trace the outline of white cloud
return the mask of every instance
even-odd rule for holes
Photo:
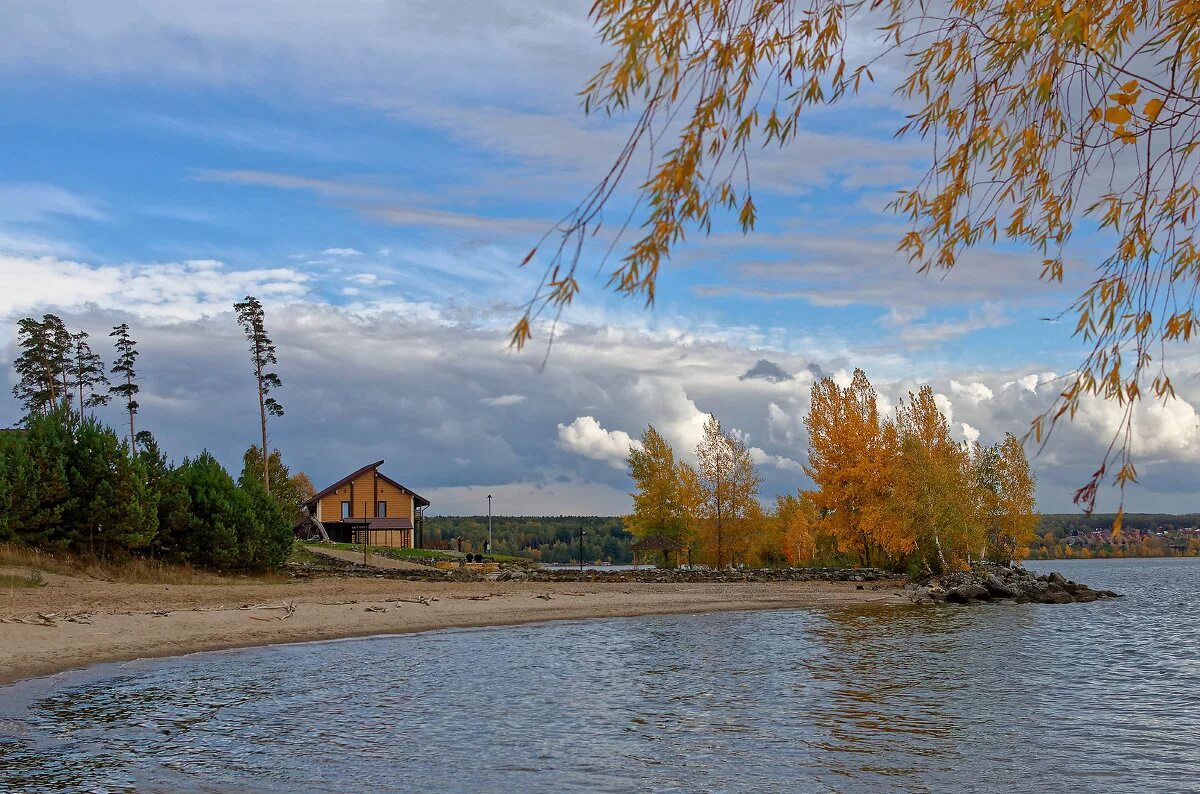
[[[965,422],[960,424],[961,434],[963,439],[970,444],[977,442],[980,436],[980,430]]]
[[[954,407],[952,401],[945,395],[941,393],[934,393],[934,402],[941,413],[945,416],[948,423],[953,424],[954,418]]]
[[[606,431],[593,416],[582,416],[575,419],[570,425],[558,424],[558,441],[561,448],[580,455],[605,462],[617,469],[624,469],[630,450],[641,446],[640,442],[634,439],[624,431]]]
[[[519,394],[506,394],[493,397],[482,398],[479,402],[484,405],[491,407],[502,407],[516,405],[525,402],[527,396]]]
[[[342,247],[335,247],[331,248],[323,249],[322,253],[333,256],[342,257],[352,257],[363,256],[362,252],[354,248]]]
[[[772,455],[758,447],[748,447],[748,452],[755,465],[768,465],[773,466],[783,471],[801,472],[803,469],[803,465],[797,461],[782,455]]]
[[[158,320],[189,320],[230,310],[232,303],[251,293],[267,302],[296,298],[307,294],[310,275],[291,268],[235,270],[218,261],[211,260],[115,265],[92,265],[50,257],[35,258],[0,254],[0,280],[6,287],[0,294],[0,317],[42,306],[77,308],[92,305],[102,309],[120,310]]]
[[[986,385],[977,381],[964,383],[953,379],[949,383],[951,392],[955,395],[969,401],[973,404],[978,404],[986,400],[990,400],[994,395],[993,391]]]

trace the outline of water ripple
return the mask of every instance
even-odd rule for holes
[[[1193,749],[1200,727],[1200,625],[1194,620],[1200,565],[1195,559],[1058,563],[1070,577],[1127,593],[1120,601],[1065,606],[987,605],[970,608],[874,608],[713,614],[565,623],[245,650],[111,666],[0,691],[0,699],[27,704],[0,711],[0,786],[16,791],[465,791],[916,791],[1200,791],[1200,756]]]

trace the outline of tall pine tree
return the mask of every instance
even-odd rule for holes
[[[52,314],[45,314],[40,322],[32,317],[18,320],[18,345],[22,352],[13,364],[19,379],[12,394],[22,403],[28,415],[43,415],[70,397],[70,378],[72,347],[72,338],[61,319]]]
[[[115,340],[117,356],[110,372],[122,380],[110,388],[110,393],[118,395],[125,400],[129,421],[129,441],[131,454],[136,452],[135,418],[139,405],[135,397],[141,389],[136,382],[135,362],[139,354],[136,348],[136,341],[129,336],[129,325],[123,323],[114,327],[110,334]]]
[[[268,416],[282,416],[285,412],[279,402],[269,395],[272,390],[282,387],[282,382],[276,373],[267,371],[269,366],[277,363],[274,343],[268,336],[265,329],[265,314],[262,304],[255,297],[247,295],[245,300],[234,305],[238,321],[247,337],[256,379],[260,412],[262,467],[264,489],[270,494],[270,472],[267,421]]]
[[[108,404],[112,397],[107,390],[109,383],[101,357],[92,350],[88,342],[89,335],[83,330],[72,335],[72,354],[71,367],[72,379],[77,390],[80,416],[82,417],[86,408],[100,407]]]

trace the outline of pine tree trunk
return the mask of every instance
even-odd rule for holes
[[[262,447],[263,473],[264,488],[269,495],[270,489],[269,462],[269,455],[267,447],[267,424],[262,376],[262,365],[260,360],[256,365],[256,371],[258,382],[258,395],[260,407],[260,416]]]
[[[129,415],[129,421],[130,429],[129,433],[131,457],[136,454],[136,447],[134,423],[134,414],[132,392],[127,393],[127,408]],[[127,371],[127,385],[132,385],[132,373]]]

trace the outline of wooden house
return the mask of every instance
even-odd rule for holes
[[[298,531],[305,527],[318,530],[321,537],[329,541],[406,548],[420,547],[423,524],[423,511],[430,505],[429,501],[379,471],[384,461],[380,460],[359,469],[314,495],[305,505],[307,516]]]

